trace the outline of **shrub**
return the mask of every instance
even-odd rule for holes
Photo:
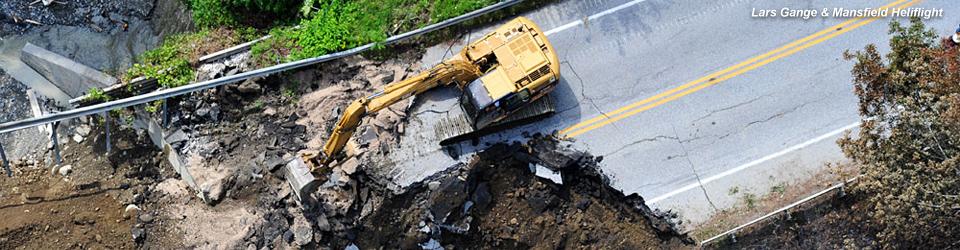
[[[926,29],[920,19],[913,19],[907,28],[893,21],[890,27],[890,52],[883,58],[875,45],[869,45],[862,51],[844,54],[846,58],[856,60],[852,71],[855,93],[860,97],[859,110],[863,119],[857,136],[846,136],[839,141],[845,154],[861,166],[862,177],[855,190],[866,194],[867,208],[878,232],[877,238],[882,245],[894,248],[925,248],[934,249],[955,247],[960,234],[956,226],[960,223],[960,129],[960,74],[955,73],[960,66],[960,50],[950,42],[937,42],[936,32]]]
[[[254,19],[272,20],[281,19],[290,19],[299,7],[302,0],[187,0],[187,4],[193,12],[194,20],[198,26],[203,27],[230,26],[236,26],[247,21]]]

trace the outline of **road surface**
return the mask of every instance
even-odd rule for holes
[[[874,42],[885,51],[889,18],[772,18],[750,17],[753,9],[877,8],[884,6],[944,8],[944,17],[925,21],[943,35],[956,28],[960,6],[947,1],[798,1],[784,0],[762,1],[729,0],[721,1],[695,1],[638,0],[634,1],[563,1],[523,14],[543,27],[562,60],[561,81],[553,95],[558,101],[558,114],[542,121],[483,139],[487,142],[521,140],[520,132],[557,132],[574,140],[573,146],[603,157],[603,171],[611,176],[614,186],[628,193],[640,193],[653,208],[677,211],[687,224],[700,224],[719,209],[729,208],[741,201],[744,194],[766,195],[772,187],[805,179],[824,169],[825,164],[845,160],[834,141],[859,122],[849,71],[853,63],[842,59],[842,53]],[[391,154],[398,184],[406,185],[466,159],[451,157],[431,142],[432,124],[449,109],[455,108],[456,90],[446,89],[419,96],[407,132],[401,139],[402,147]],[[425,66],[438,62],[471,38],[485,34],[489,27],[466,34],[457,43],[440,45],[428,50],[423,60]],[[461,144],[461,150],[468,153],[484,146]]]

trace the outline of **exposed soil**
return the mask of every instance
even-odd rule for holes
[[[739,203],[733,207],[717,213],[704,223],[693,227],[692,236],[696,239],[702,241],[750,221],[828,188],[840,182],[848,180],[857,174],[857,168],[848,163],[842,164],[830,164],[806,180],[802,180],[790,183],[781,183],[775,186],[765,194],[759,195],[754,195],[742,189],[747,187],[738,187],[728,190],[728,195],[741,197]]]
[[[563,154],[556,141],[548,138],[534,138],[528,145],[514,144],[498,144],[480,153],[468,165],[451,169],[413,185],[401,194],[388,198],[382,207],[364,220],[358,236],[358,245],[362,248],[374,248],[384,246],[388,248],[476,248],[480,246],[514,249],[534,248],[539,249],[580,248],[602,249],[675,248],[688,247],[691,240],[673,230],[664,216],[652,212],[638,195],[627,196],[610,187],[604,175],[598,171],[596,159],[586,154]],[[564,185],[560,185],[536,175],[530,170],[534,164],[542,164],[561,171]]]
[[[734,238],[726,238],[718,242],[703,247],[711,249],[829,249],[850,248],[854,249],[867,247],[876,248],[876,240],[873,236],[877,234],[868,226],[869,212],[864,206],[859,204],[865,198],[858,195],[852,194],[846,196],[828,195],[792,210],[789,214],[745,229]]]
[[[47,162],[30,160],[26,161],[13,160],[13,177],[0,179],[0,197],[4,198],[0,210],[0,214],[4,219],[0,226],[0,248],[9,249],[20,248],[35,249],[58,248],[132,248],[135,244],[130,230],[143,226],[137,223],[137,213],[123,217],[127,205],[142,203],[144,195],[143,185],[156,181],[160,173],[154,151],[139,145],[150,145],[128,131],[115,134],[115,148],[110,155],[104,155],[103,135],[95,130],[90,138],[79,144],[64,138],[63,149],[63,164],[73,169],[66,177],[60,173],[59,168],[49,169]]]

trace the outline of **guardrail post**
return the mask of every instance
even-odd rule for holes
[[[110,114],[109,112],[105,112],[102,114],[104,118],[105,132],[105,137],[106,153],[104,154],[109,154],[112,148],[111,141],[111,121]]]
[[[164,99],[161,101],[162,103],[161,120],[162,118],[161,126],[164,128],[168,127],[168,116],[167,99]]]
[[[53,144],[54,154],[54,160],[55,166],[59,166],[61,163],[61,158],[60,151],[58,143],[57,129],[58,129],[60,122],[55,122],[51,124],[51,139]]]
[[[737,242],[736,235],[737,232],[736,231],[729,233],[729,237],[731,241],[731,242],[735,243]]]
[[[841,182],[840,186],[839,187],[839,196],[841,197],[845,196],[845,188],[846,182]]]
[[[12,177],[12,172],[10,168],[10,165],[6,156],[3,148],[1,144],[0,146],[0,158],[2,158],[2,163],[8,177]]]

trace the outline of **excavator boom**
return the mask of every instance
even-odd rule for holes
[[[438,86],[469,81],[479,76],[479,69],[474,65],[458,58],[444,62],[418,75],[386,86],[380,91],[368,96],[357,99],[348,106],[333,130],[323,149],[323,153],[317,163],[323,165],[329,164],[336,155],[343,150],[349,139],[353,135],[364,116],[369,113],[374,113],[408,97],[434,88]]]

